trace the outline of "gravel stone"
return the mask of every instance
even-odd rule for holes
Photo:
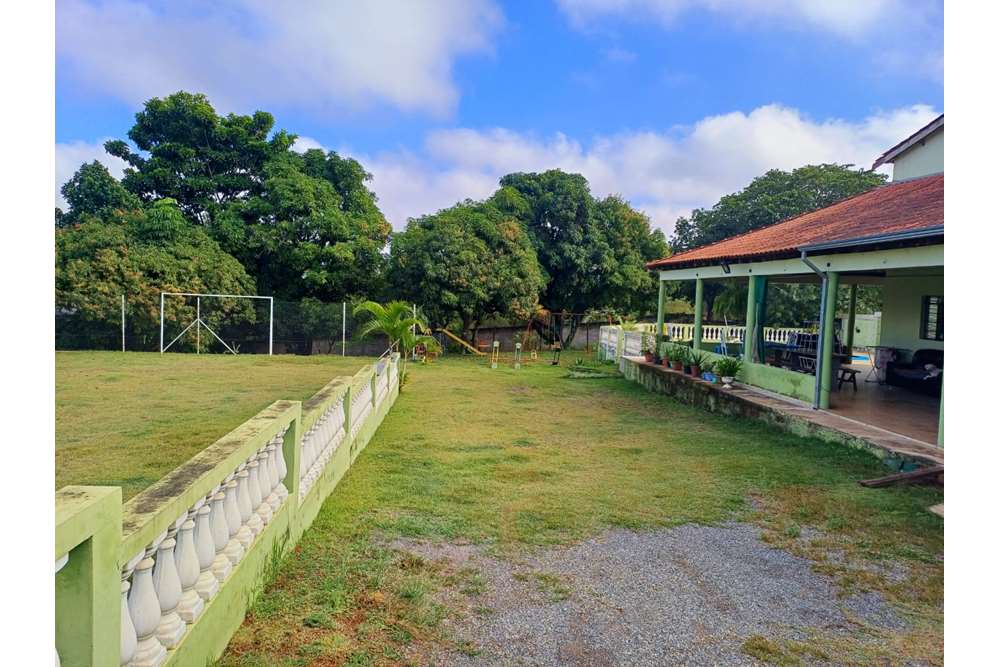
[[[617,529],[570,547],[544,550],[516,563],[491,557],[474,545],[397,540],[391,545],[432,560],[446,560],[460,567],[474,567],[489,582],[484,593],[467,597],[448,592],[450,606],[464,598],[465,611],[445,621],[454,637],[479,649],[475,655],[439,648],[414,659],[432,664],[465,665],[759,665],[740,648],[748,637],[803,639],[815,634],[846,633],[857,627],[851,619],[861,619],[876,627],[895,631],[907,627],[876,592],[860,593],[840,600],[833,580],[812,570],[808,561],[762,543],[758,528],[745,524],[731,523],[719,526],[684,525],[677,528],[639,533]],[[562,595],[554,595],[545,583],[560,582]]]

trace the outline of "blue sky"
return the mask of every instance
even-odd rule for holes
[[[61,0],[57,4],[56,187],[84,160],[100,159],[118,174],[122,165],[101,153],[102,139],[124,136],[143,100],[182,89],[205,92],[221,112],[272,111],[279,126],[302,136],[301,147],[320,146],[357,156],[374,175],[373,187],[394,226],[463,198],[489,196],[503,172],[557,167],[585,173],[596,195],[622,193],[668,233],[676,217],[741,187],[768,168],[834,161],[869,165],[876,155],[943,110],[942,2],[889,0],[828,3],[812,0],[570,0],[506,2],[483,0],[347,3],[226,0],[217,3]]]

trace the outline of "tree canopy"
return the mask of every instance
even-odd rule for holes
[[[372,178],[356,160],[314,149],[301,154],[292,151],[296,136],[274,128],[274,117],[265,111],[219,116],[205,95],[180,92],[147,101],[127,134],[137,151],[123,140],[106,141],[105,149],[129,163],[119,183],[98,162],[83,166],[62,189],[70,210],[56,213],[56,226],[74,225],[85,215],[107,220],[116,211],[134,209],[169,197],[189,226],[202,226],[224,251],[237,259],[256,282],[255,292],[290,300],[310,298],[332,301],[372,295],[382,286],[385,259],[382,253],[392,231],[367,184]]]
[[[134,210],[140,206],[139,199],[123,187],[121,183],[112,176],[104,165],[96,161],[83,164],[69,181],[62,186],[61,193],[69,206],[69,210],[64,213],[60,210],[57,216],[57,228],[77,224],[84,216],[107,217],[118,211]]]
[[[625,305],[639,313],[653,306],[656,281],[645,268],[645,262],[664,256],[668,250],[662,232],[651,229],[648,218],[617,196],[595,201],[584,176],[551,169],[542,173],[516,173],[505,176],[500,180],[501,190],[493,196],[495,206],[521,220],[531,238],[546,278],[546,283],[540,295],[540,303],[552,313],[551,329],[540,333],[551,341],[558,335],[565,346],[571,341],[585,311]],[[564,334],[564,313],[571,314]]]
[[[456,321],[467,336],[472,336],[484,319],[492,316],[522,320],[531,316],[544,283],[542,273],[529,237],[517,219],[504,213],[492,202],[479,203],[466,201],[432,215],[411,219],[405,231],[394,235],[389,270],[390,283],[394,294],[423,304],[424,313],[435,326],[447,326]]]
[[[79,334],[84,336],[107,330],[106,321],[115,321],[121,295],[126,293],[129,306],[129,325],[133,333],[153,338],[159,327],[160,291],[208,292],[238,294],[252,293],[253,281],[238,262],[222,250],[205,231],[188,223],[174,200],[163,199],[148,207],[115,212],[107,218],[84,217],[82,223],[56,231],[56,301],[60,308],[76,317]],[[168,305],[168,319],[193,319],[189,306],[175,300]],[[252,317],[245,304],[229,304],[230,314]]]

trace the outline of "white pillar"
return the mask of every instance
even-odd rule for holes
[[[220,491],[213,495],[210,502],[210,512],[209,517],[215,553],[211,568],[213,573],[221,584],[230,574],[232,570],[232,563],[224,552],[229,540],[229,530],[224,511],[224,502],[225,494]]]
[[[157,594],[161,612],[161,618],[156,631],[157,638],[167,648],[173,648],[179,643],[186,629],[185,624],[176,611],[180,601],[182,590],[174,559],[174,549],[177,541],[172,537],[168,537],[159,546],[152,576],[154,588]]]
[[[259,453],[251,466],[256,464],[256,477],[261,501],[256,510],[264,525],[268,524],[273,516],[273,512],[270,504],[268,500],[271,490],[269,483],[269,474],[266,468],[266,453]]]
[[[128,608],[127,595],[131,586],[128,581],[121,581],[120,632],[121,641],[120,654],[120,665],[126,665],[132,660],[137,648],[137,637],[130,613]]]
[[[137,647],[130,665],[134,667],[158,667],[163,664],[167,657],[167,652],[155,634],[161,618],[161,611],[152,580],[153,558],[145,557],[138,565],[133,575],[132,585],[128,598],[129,611],[137,636]]]
[[[210,516],[211,511],[209,505],[205,504],[196,510],[194,541],[199,563],[200,573],[195,588],[201,598],[206,601],[210,600],[219,590],[219,583],[212,571],[212,565],[215,558],[215,547],[211,529]]]
[[[248,483],[249,474],[244,467],[236,474],[237,488],[237,506],[239,510],[241,522],[240,528],[237,534],[237,538],[241,543],[246,551],[248,550],[254,538],[255,533],[250,526],[250,519],[254,516],[250,502]]]
[[[193,623],[204,609],[204,602],[195,589],[200,573],[200,568],[194,538],[195,521],[187,518],[181,525],[177,538],[178,543],[175,552],[175,559],[182,590],[181,596],[177,611],[182,620],[189,624]]]
[[[234,566],[244,557],[245,550],[238,537],[242,522],[237,502],[237,483],[233,480],[229,480],[223,487],[225,496],[223,504],[225,517],[228,528],[229,538],[225,549],[225,553]]]
[[[262,504],[262,499],[260,491],[259,472],[258,473],[259,465],[256,460],[252,460],[247,464],[248,476],[248,485],[253,515],[247,523],[255,535],[259,534],[263,529],[265,523],[261,515],[258,510]]]

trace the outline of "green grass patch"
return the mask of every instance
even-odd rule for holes
[[[437,642],[464,651],[442,627],[441,619],[456,611],[436,602],[444,591],[466,589],[473,605],[484,586],[439,563],[409,557],[386,546],[395,538],[472,542],[499,556],[521,556],[540,546],[570,544],[615,526],[639,530],[736,519],[758,522],[769,542],[808,557],[849,591],[853,586],[881,591],[910,621],[914,630],[891,639],[901,657],[940,662],[943,597],[943,521],[925,511],[943,496],[932,488],[865,489],[856,481],[885,473],[878,462],[866,453],[794,436],[763,424],[708,414],[615,377],[598,383],[568,380],[565,369],[540,363],[494,369],[477,360],[448,359],[413,368],[409,383],[369,445],[322,508],[314,524],[260,600],[256,610],[233,639],[221,663],[228,666],[323,664],[391,664]],[[882,562],[895,559],[913,573],[902,583],[857,566]],[[566,581],[543,579],[535,583],[548,596],[570,595]],[[304,627],[301,620],[314,613],[328,614],[331,627]],[[861,648],[820,647],[837,663],[840,655],[868,650]],[[302,658],[298,650],[306,644],[323,647],[321,657]],[[778,647],[787,660],[798,660],[805,648]],[[834,547],[842,558],[826,557]]]
[[[278,399],[305,400],[336,376],[354,374],[370,359],[327,355],[303,356],[226,355],[166,353],[56,352],[56,489],[72,484],[122,486],[125,500],[134,495]]]

